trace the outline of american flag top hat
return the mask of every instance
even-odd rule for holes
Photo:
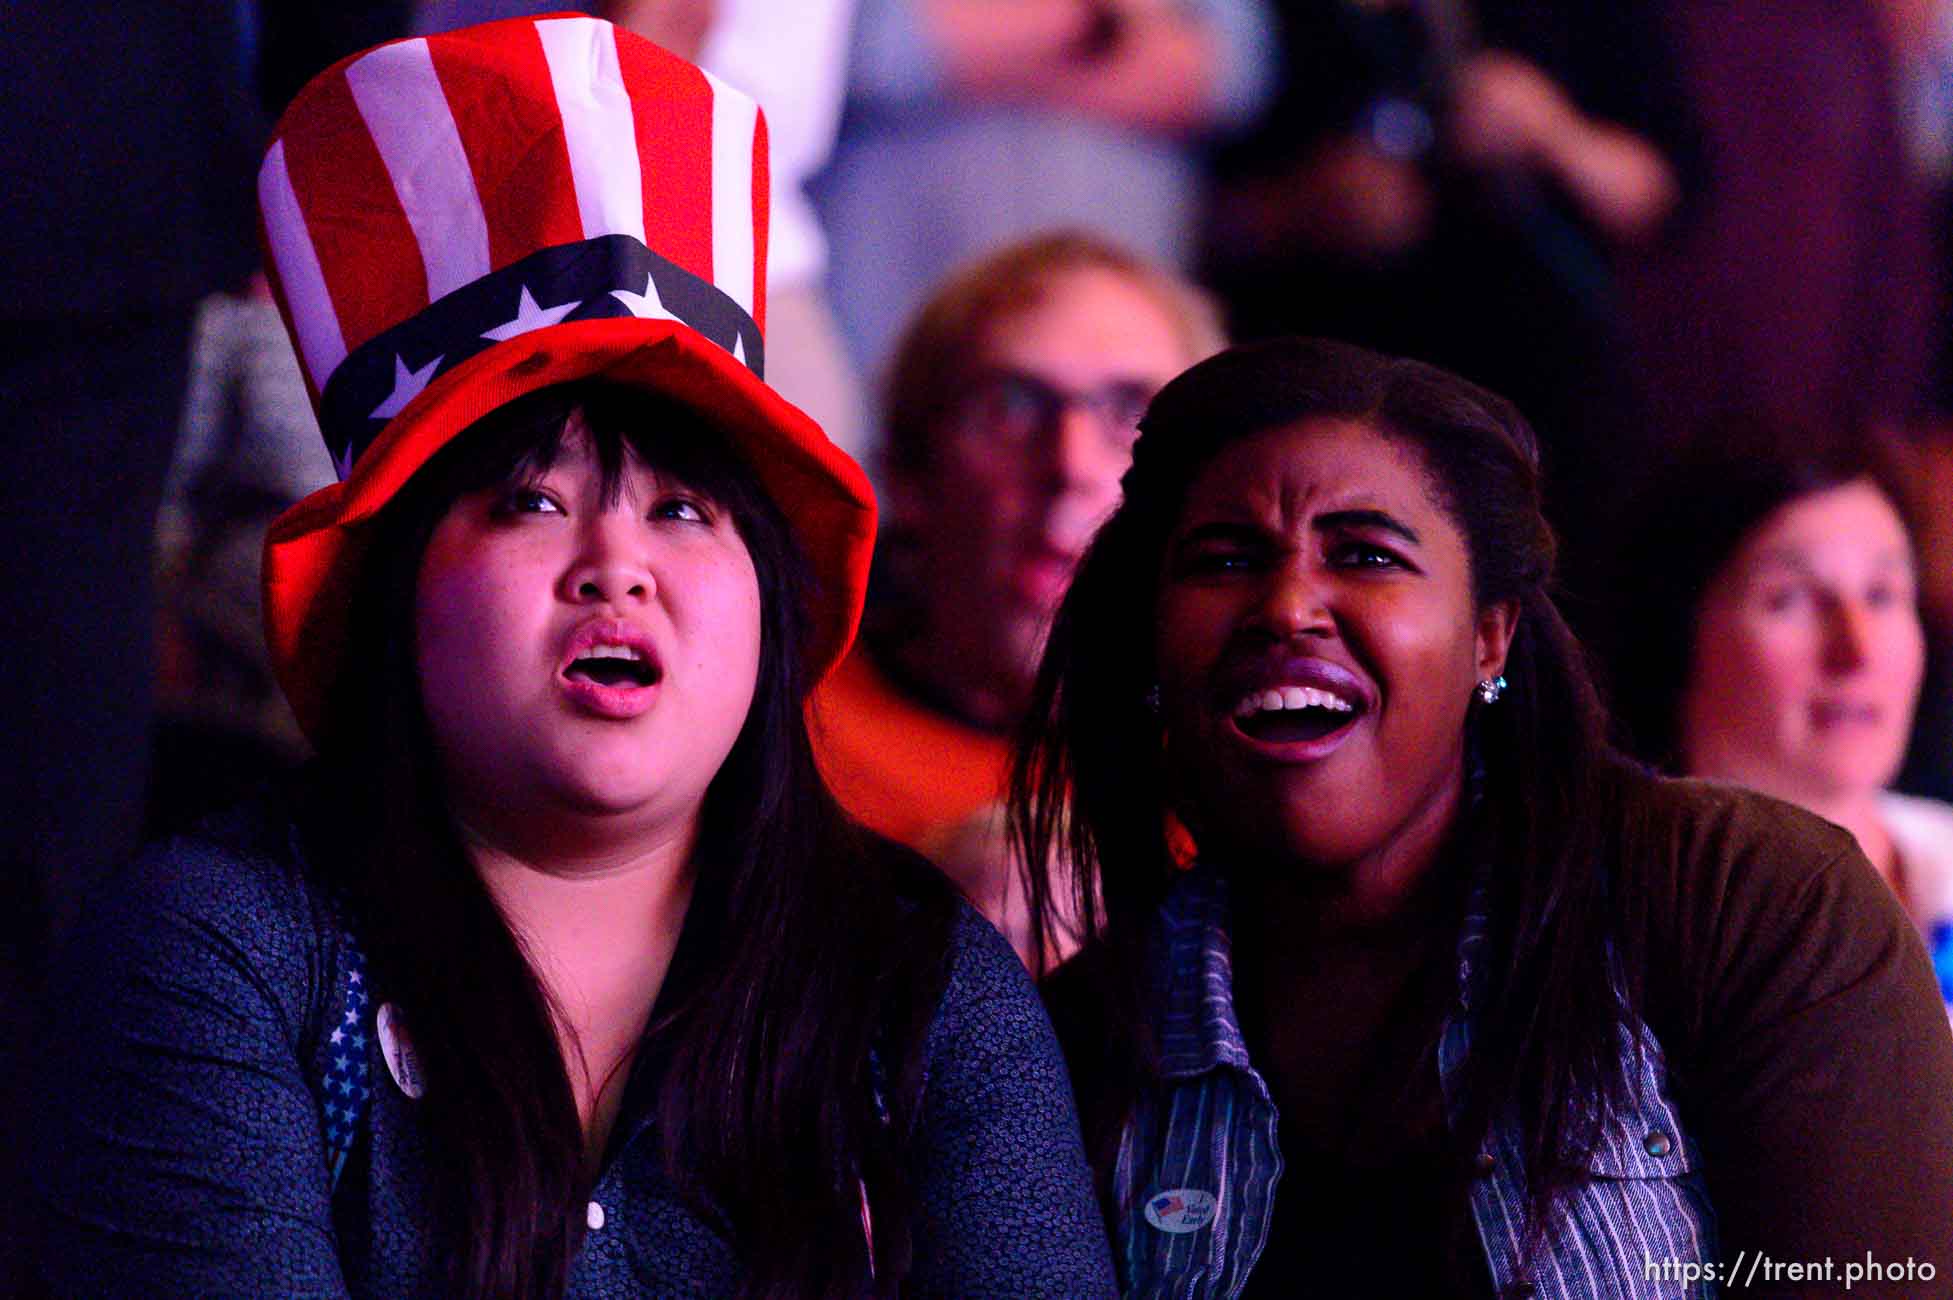
[[[530,390],[592,377],[659,391],[699,411],[739,449],[795,530],[814,572],[812,668],[817,679],[845,654],[859,621],[876,521],[873,494],[860,468],[762,380],[767,194],[767,127],[753,101],[692,65],[599,19],[569,14],[510,20],[380,46],[342,61],[311,81],[283,116],[257,179],[266,265],[341,481],[311,494],[275,521],[266,541],[263,576],[266,631],[274,667],[304,731],[317,741],[341,655],[351,589],[368,522],[433,453],[482,416]]]

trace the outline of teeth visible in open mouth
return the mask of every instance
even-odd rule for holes
[[[1352,702],[1321,688],[1289,685],[1250,693],[1237,704],[1234,714],[1239,719],[1266,712],[1295,711],[1314,708],[1340,713],[1353,713],[1355,708]]]
[[[649,685],[657,678],[657,672],[644,652],[638,648],[622,644],[608,643],[594,645],[582,650],[568,666],[565,674],[572,678],[584,679],[608,686]]]

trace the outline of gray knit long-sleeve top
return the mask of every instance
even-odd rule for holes
[[[374,1035],[361,1034],[370,1094],[359,1143],[335,1193],[328,1174],[327,1079],[344,1077],[347,1035],[332,1043],[355,955],[282,814],[260,807],[150,853],[95,913],[59,973],[42,1099],[43,1275],[57,1296],[419,1296],[440,1294],[444,1246],[431,1225],[429,1156],[416,1108],[391,1075]],[[1002,937],[967,907],[954,925],[948,982],[927,1038],[927,1082],[911,1160],[920,1202],[909,1294],[951,1296],[1112,1296],[1111,1262],[1084,1157],[1063,1058],[1028,977]],[[718,1296],[734,1289],[741,1264],[718,1215],[683,1203],[663,1173],[648,1117],[618,1142],[591,1195],[587,1231],[569,1281],[572,1297]]]

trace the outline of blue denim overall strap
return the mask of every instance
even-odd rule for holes
[[[1554,1300],[1665,1300],[1714,1297],[1718,1292],[1701,1267],[1718,1261],[1714,1215],[1704,1187],[1699,1149],[1683,1127],[1669,1091],[1665,1056],[1645,1022],[1621,1025],[1621,1064],[1631,1083],[1628,1113],[1607,1116],[1588,1166],[1588,1177],[1564,1193],[1545,1232],[1532,1233],[1521,1123],[1510,1113],[1496,1123],[1480,1149],[1480,1173],[1471,1190],[1471,1208],[1497,1295]],[[1473,888],[1458,946],[1459,1010],[1444,1027],[1439,1046],[1439,1068],[1449,1121],[1455,1130],[1463,1107],[1462,1076],[1472,1040],[1472,1001],[1482,993],[1489,910],[1483,882]]]
[[[1273,1099],[1250,1061],[1232,1002],[1227,881],[1222,872],[1200,863],[1179,880],[1160,909],[1154,936],[1154,1008],[1161,1049],[1161,1089],[1139,1101],[1122,1137],[1112,1180],[1119,1213],[1115,1250],[1125,1296],[1198,1300],[1238,1296],[1262,1251],[1283,1166]],[[1645,1024],[1622,1030],[1622,1068],[1630,1072],[1635,1106],[1606,1124],[1586,1182],[1566,1192],[1535,1260],[1528,1255],[1527,1184],[1519,1125],[1508,1116],[1484,1143],[1490,1166],[1472,1189],[1471,1207],[1498,1294],[1552,1299],[1713,1297],[1713,1284],[1682,1282],[1686,1265],[1716,1261],[1712,1213],[1701,1182],[1699,1154],[1672,1104],[1662,1050]],[[1472,991],[1481,984],[1488,901],[1483,888],[1472,891],[1458,943],[1459,1011],[1441,1031],[1438,1066],[1450,1122],[1457,1123],[1462,1067],[1470,1051]]]
[[[1125,1296],[1204,1300],[1238,1295],[1266,1243],[1274,1194],[1283,1170],[1272,1097],[1251,1063],[1233,1006],[1226,878],[1201,864],[1180,879],[1159,911],[1154,938],[1153,988],[1163,1090],[1140,1101],[1122,1138],[1112,1181],[1120,1218],[1115,1250]]]

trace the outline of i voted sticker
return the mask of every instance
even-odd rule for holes
[[[407,1036],[401,1019],[390,1003],[381,1005],[376,1018],[376,1026],[383,1057],[391,1075],[403,1094],[412,1099],[421,1099],[425,1090],[424,1079],[419,1068],[416,1055]]]
[[[1179,1235],[1198,1231],[1212,1223],[1217,1213],[1217,1199],[1212,1193],[1197,1189],[1183,1188],[1166,1191],[1149,1199],[1145,1206],[1145,1217],[1152,1226],[1167,1233]]]

